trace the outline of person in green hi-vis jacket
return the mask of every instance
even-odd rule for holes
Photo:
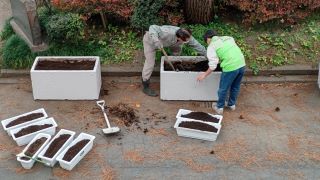
[[[207,71],[199,74],[197,78],[198,81],[201,81],[207,77],[212,71],[216,69],[218,63],[220,63],[220,67],[222,68],[222,72],[220,81],[219,86],[218,95],[218,99],[217,103],[213,103],[212,107],[218,114],[222,114],[223,112],[227,95],[229,92],[229,98],[227,101],[227,107],[235,111],[237,98],[240,90],[241,81],[245,71],[245,61],[244,56],[242,52],[238,46],[233,38],[229,36],[218,36],[214,30],[209,30],[203,35],[204,41],[208,43],[207,53],[207,57],[209,61],[209,67]]]

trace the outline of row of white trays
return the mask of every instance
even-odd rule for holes
[[[33,142],[45,136],[46,140],[41,146],[34,154],[31,159],[29,158],[25,159],[17,156],[17,159],[26,170],[32,168],[35,161],[34,159],[37,159],[41,161],[46,165],[52,167],[58,162],[62,168],[68,170],[72,170],[79,162],[92,148],[95,137],[89,134],[84,133],[80,133],[77,138],[74,139],[76,132],[64,129],[62,129],[52,138],[51,138],[56,132],[57,124],[53,118],[48,118],[47,114],[43,108],[26,113],[10,118],[0,121],[4,129],[13,139],[17,144],[19,146],[27,145],[22,152],[25,153]],[[64,134],[69,134],[70,136],[66,142],[62,146],[55,154],[52,158],[45,157],[44,155],[52,142],[57,138]],[[68,150],[70,148],[74,145],[80,141],[88,138],[89,141],[73,158],[70,162],[63,160],[64,156]],[[44,116],[36,119],[10,127],[6,127],[9,123],[19,118],[34,113],[43,113]],[[53,126],[28,134],[18,137],[15,136],[16,133],[25,128],[34,125],[43,125],[45,124],[49,124]]]

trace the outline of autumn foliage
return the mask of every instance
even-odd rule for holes
[[[320,0],[225,0],[225,5],[232,6],[240,10],[244,15],[243,20],[244,22],[253,24],[256,23],[260,23],[272,20],[279,20],[283,23],[289,23],[289,24],[293,23],[297,20],[301,19],[305,17],[311,13],[316,9],[320,7]]]

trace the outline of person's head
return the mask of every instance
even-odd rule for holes
[[[178,31],[177,29],[176,36],[178,39],[178,41],[180,41],[184,43],[188,43],[192,35],[192,33],[190,29],[180,28]]]
[[[207,30],[205,34],[203,35],[204,41],[208,44],[209,44],[213,36],[217,36],[217,32],[213,30]]]

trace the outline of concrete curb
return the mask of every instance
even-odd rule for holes
[[[317,68],[319,67],[313,67],[310,65],[286,65],[288,66],[274,67],[275,68],[265,70],[261,70],[257,76],[268,76],[273,75],[277,76],[298,75],[318,75],[319,70]],[[126,77],[141,76],[142,68],[142,66],[132,66],[132,67],[117,65],[103,65],[101,68],[102,77],[103,76]],[[1,69],[0,73],[0,77],[13,77],[30,76],[30,70],[26,69],[24,70],[2,69]],[[160,67],[156,66],[152,75],[153,76],[160,76]],[[254,76],[254,75],[252,70],[247,68],[245,74],[247,76]]]

